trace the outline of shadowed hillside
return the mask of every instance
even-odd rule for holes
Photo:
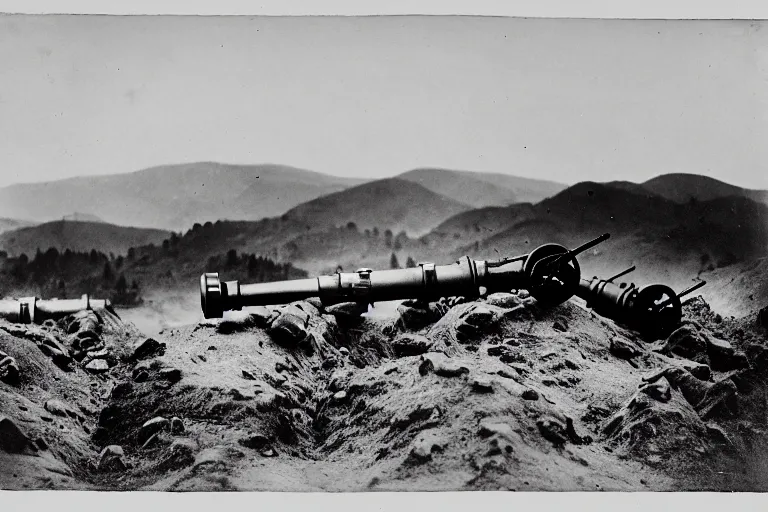
[[[666,198],[679,203],[687,202],[692,198],[702,201],[730,196],[742,196],[768,205],[768,190],[754,190],[741,188],[709,177],[698,175],[677,173],[662,175],[651,179],[641,184],[645,189]]]
[[[412,235],[424,234],[448,218],[460,212],[470,209],[467,205],[433,192],[417,184],[400,179],[392,178],[367,183],[310,201],[288,211],[285,216],[290,220],[310,223],[314,226],[337,227],[352,222],[361,228],[389,228],[395,231],[404,230]]]

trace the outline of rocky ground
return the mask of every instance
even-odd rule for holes
[[[525,293],[495,294],[478,301],[446,300],[434,304],[404,303],[399,318],[358,317],[356,308],[343,305],[325,309],[312,300],[274,308],[254,308],[226,319],[167,330],[153,340],[107,311],[87,312],[41,326],[21,326],[0,321],[0,489],[82,489],[352,491],[379,490],[768,490],[768,435],[766,317],[722,318],[698,297],[687,302],[683,325],[665,340],[650,341],[588,311],[577,299],[546,311]]]

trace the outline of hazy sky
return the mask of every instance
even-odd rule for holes
[[[206,160],[233,163],[281,163],[338,175],[390,176],[421,165],[505,173],[563,181],[622,179],[640,181],[668,171],[700,173],[750,188],[768,188],[768,23],[746,21],[644,21],[431,17],[336,18],[25,16],[1,16],[0,21],[0,184],[132,171],[156,165]]]

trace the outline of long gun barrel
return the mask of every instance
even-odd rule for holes
[[[602,316],[609,318],[638,331],[646,336],[656,338],[666,336],[679,326],[682,316],[681,298],[705,285],[706,281],[701,281],[677,294],[669,285],[655,284],[639,287],[634,284],[614,284],[613,280],[634,270],[633,267],[608,279],[593,278],[589,280],[581,278],[576,295],[586,301],[586,305]]]
[[[87,295],[83,295],[80,299],[44,300],[33,297],[24,298],[17,300],[4,299],[0,301],[0,317],[15,323],[29,324],[33,323],[41,324],[48,319],[56,320],[83,310],[97,310],[101,309],[112,310],[112,305],[108,299],[92,299]]]
[[[580,268],[575,256],[607,239],[609,235],[605,234],[571,251],[559,244],[545,244],[526,255],[496,260],[476,260],[465,257],[452,264],[440,265],[421,263],[415,268],[384,270],[359,269],[355,272],[344,272],[312,278],[252,284],[241,284],[237,281],[220,282],[218,273],[204,273],[200,280],[202,310],[206,318],[221,318],[224,312],[250,306],[284,304],[317,296],[327,306],[344,302],[368,303],[413,298],[432,300],[452,296],[477,297],[482,286],[490,293],[515,289],[526,289],[544,306],[554,306],[566,301],[576,292],[580,278]]]

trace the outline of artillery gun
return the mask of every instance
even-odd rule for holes
[[[0,317],[15,323],[29,324],[33,323],[40,324],[49,319],[56,320],[84,310],[96,310],[105,309],[114,314],[111,303],[108,299],[92,299],[86,294],[79,299],[58,299],[44,300],[33,297],[22,298],[18,300],[6,299],[0,300]]]
[[[678,293],[665,284],[652,284],[641,287],[632,284],[623,283],[617,284],[612,281],[635,270],[635,265],[607,279],[595,277],[589,280],[582,278],[575,294],[587,302],[587,306],[598,314],[638,331],[645,337],[656,339],[667,336],[680,325],[682,314],[681,298],[704,286],[706,282],[700,281]]]
[[[580,279],[580,269],[576,256],[609,238],[610,234],[605,234],[571,250],[559,244],[545,244],[524,255],[496,260],[475,260],[465,256],[453,264],[441,265],[422,263],[413,268],[384,270],[359,269],[355,272],[343,272],[311,278],[241,285],[238,281],[221,281],[217,273],[205,273],[200,277],[201,305],[205,318],[221,318],[224,311],[239,310],[245,307],[284,304],[317,296],[324,306],[348,302],[371,304],[376,302],[406,299],[421,299],[432,301],[451,296],[478,297],[482,286],[488,293],[526,288],[540,304],[549,307],[563,303],[576,293]]]

